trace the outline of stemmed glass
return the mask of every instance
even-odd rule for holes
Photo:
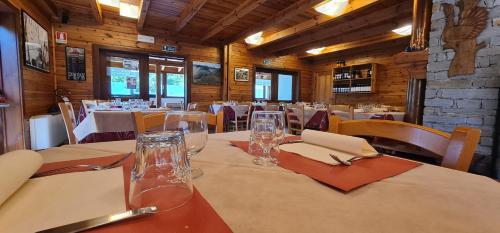
[[[251,135],[251,143],[255,143],[261,148],[263,152],[263,156],[258,156],[253,162],[258,165],[267,166],[274,166],[278,163],[277,159],[273,157],[271,153],[273,149],[277,149],[278,145],[284,141],[284,116],[283,112],[277,111],[257,111],[252,114]]]
[[[194,111],[171,111],[166,113],[164,124],[164,130],[169,131],[180,131],[184,133],[184,137],[186,142],[186,146],[187,154],[190,161],[194,155],[195,155],[202,151],[206,144],[208,139],[208,130],[206,117],[206,113],[202,112]],[[193,179],[203,175],[203,171],[199,168],[193,168],[192,171]]]

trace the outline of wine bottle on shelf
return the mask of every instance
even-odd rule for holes
[[[372,76],[372,69],[371,66],[368,70],[367,74],[367,78],[371,78]]]

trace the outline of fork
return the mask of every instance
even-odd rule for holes
[[[75,165],[59,168],[54,169],[34,174],[31,178],[36,178],[50,175],[59,172],[71,169],[80,168],[86,168],[89,170],[97,171],[109,169],[117,167],[124,161],[134,153],[128,153],[128,154],[124,156],[120,159],[116,161],[104,166],[96,165],[84,165],[86,164],[80,165]]]
[[[363,156],[355,156],[347,160],[343,160],[339,158],[339,157],[332,154],[330,154],[330,158],[331,157],[336,161],[346,166],[351,166],[352,164],[352,162],[362,159],[366,158],[368,159],[375,158],[383,156],[383,155],[384,154],[380,153],[374,156],[369,157]]]

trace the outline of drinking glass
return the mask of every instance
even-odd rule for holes
[[[164,130],[171,131],[183,131],[185,139],[188,157],[190,159],[197,154],[202,151],[206,144],[208,139],[208,130],[206,117],[206,113],[197,111],[171,111],[166,113],[164,125]],[[203,171],[199,168],[193,168],[192,171],[193,177],[196,178],[203,175]]]
[[[155,205],[159,211],[167,211],[181,206],[191,199],[193,192],[191,169],[187,155],[184,137],[182,132],[178,131],[166,131],[164,132],[145,134],[138,136],[136,146],[136,159],[131,174],[129,197],[129,204],[132,209],[137,209]]]
[[[259,148],[262,149],[262,156],[258,156],[254,161],[255,164],[266,166],[275,166],[278,162],[276,158],[271,154],[272,150],[275,150],[279,153],[278,145],[284,141],[285,132],[284,131],[284,116],[283,112],[277,111],[257,111],[252,114],[251,130],[250,143],[250,148],[255,148],[254,145],[258,145]]]

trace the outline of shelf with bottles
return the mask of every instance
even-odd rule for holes
[[[333,94],[356,93],[375,93],[375,86],[376,78],[377,64],[373,63],[367,64],[362,64],[350,66],[345,66],[335,67],[332,72],[333,78]]]

